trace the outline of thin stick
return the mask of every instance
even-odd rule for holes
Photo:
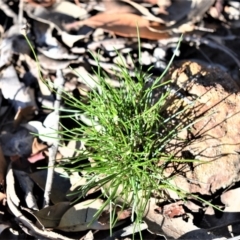
[[[19,33],[21,33],[23,24],[24,24],[23,19],[23,10],[24,4],[23,0],[20,0],[19,3],[19,8],[18,19],[19,29]]]
[[[58,133],[56,137],[56,139],[52,145],[49,149],[49,157],[48,170],[45,188],[44,195],[44,200],[43,207],[45,207],[49,206],[50,201],[50,197],[52,186],[54,173],[54,169],[57,151],[59,142],[58,137]],[[54,83],[57,90],[56,93],[56,99],[54,103],[55,123],[52,128],[55,129],[57,134],[58,132],[59,126],[59,112],[61,100],[62,90],[64,82],[64,80],[63,75],[61,70],[57,70],[57,77]]]

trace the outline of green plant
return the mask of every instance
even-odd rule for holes
[[[135,79],[132,78],[123,60],[117,65],[118,71],[116,75],[121,84],[118,88],[112,86],[105,80],[109,77],[103,74],[96,55],[95,60],[98,64],[98,69],[94,72],[98,79],[95,83],[98,87],[87,93],[88,103],[75,98],[70,94],[64,92],[63,97],[67,106],[73,110],[64,110],[73,113],[67,116],[77,123],[77,127],[68,129],[63,126],[59,133],[63,140],[74,140],[81,141],[85,147],[77,151],[78,157],[70,162],[75,166],[69,169],[81,172],[88,182],[75,193],[80,197],[85,197],[90,188],[101,187],[103,196],[107,199],[104,206],[100,209],[97,215],[100,215],[106,205],[121,202],[122,208],[130,205],[137,216],[135,220],[136,224],[141,223],[148,200],[152,194],[163,199],[168,200],[167,190],[175,191],[183,199],[189,195],[171,183],[174,176],[165,176],[164,171],[169,163],[186,163],[199,161],[195,159],[182,159],[168,149],[171,142],[178,138],[179,132],[188,128],[195,122],[191,118],[189,122],[181,120],[181,115],[187,112],[191,106],[172,109],[170,114],[167,110],[170,100],[171,89],[166,87],[171,82],[162,80],[168,70],[175,56],[173,55],[166,69],[160,77],[152,79],[149,72],[144,73],[139,69],[135,69]],[[117,219],[110,213],[110,220],[113,225]],[[141,54],[139,48],[139,60]],[[180,38],[177,48],[180,44]]]
[[[169,143],[176,138],[180,131],[189,127],[192,123],[187,123],[183,121],[176,122],[176,118],[186,111],[189,106],[174,110],[171,115],[166,114],[166,110],[169,100],[170,92],[166,87],[169,83],[169,81],[162,82],[163,77],[168,69],[174,57],[174,54],[164,73],[158,78],[151,80],[149,73],[142,73],[141,69],[135,69],[135,80],[131,77],[123,61],[118,64],[118,79],[121,83],[121,87],[116,88],[112,86],[106,81],[107,77],[102,73],[100,64],[98,63],[98,69],[95,73],[98,79],[97,88],[88,93],[88,104],[85,103],[69,95],[65,99],[66,104],[74,108],[75,114],[70,117],[77,123],[77,127],[72,129],[63,128],[60,134],[66,139],[73,139],[84,143],[84,149],[78,151],[78,158],[71,163],[79,163],[79,169],[75,168],[76,171],[81,171],[87,180],[86,184],[78,190],[79,197],[84,197],[90,189],[97,186],[102,188],[103,196],[107,197],[106,204],[120,202],[123,206],[131,206],[137,214],[136,223],[140,223],[142,219],[147,202],[153,193],[166,199],[167,195],[166,190],[171,190],[177,192],[181,198],[187,197],[187,193],[171,184],[172,177],[165,177],[164,170],[167,165],[172,162],[177,163],[182,162],[186,163],[196,161],[198,161],[193,159],[188,160],[180,158],[167,150]],[[94,61],[99,62],[96,56]],[[88,164],[84,161],[88,159]],[[164,164],[159,164],[161,160]],[[75,118],[77,113],[78,119]]]

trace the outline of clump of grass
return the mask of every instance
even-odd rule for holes
[[[177,139],[179,132],[189,128],[196,120],[191,118],[189,122],[180,118],[189,110],[189,106],[181,108],[173,108],[169,113],[166,109],[171,101],[171,88],[166,87],[171,81],[163,81],[163,78],[168,70],[176,54],[174,54],[162,75],[157,78],[150,78],[150,72],[144,73],[139,69],[135,68],[134,80],[119,53],[119,57],[122,61],[117,65],[118,71],[116,75],[120,83],[120,87],[114,87],[105,80],[109,77],[102,73],[100,63],[95,55],[95,60],[98,64],[98,68],[95,74],[97,76],[96,89],[86,93],[88,101],[82,101],[65,92],[62,96],[66,105],[75,110],[64,110],[75,114],[68,115],[78,126],[67,130],[63,125],[59,133],[63,140],[72,140],[81,141],[85,147],[75,151],[78,153],[76,160],[70,162],[75,165],[69,170],[81,172],[88,182],[76,192],[80,198],[85,197],[90,189],[98,187],[102,189],[102,194],[106,199],[105,204],[98,212],[96,217],[100,215],[107,204],[121,203],[123,209],[127,206],[132,207],[132,212],[137,214],[135,221],[137,227],[142,220],[149,198],[153,195],[165,200],[169,200],[168,190],[176,192],[180,198],[185,199],[189,194],[171,183],[174,175],[166,176],[164,172],[169,163],[186,163],[199,161],[195,159],[188,160],[177,157],[175,153],[169,149],[173,141]],[[45,82],[41,75],[39,62],[29,39],[24,35],[33,52],[39,67],[39,76]],[[109,218],[112,225],[116,222],[115,211],[113,207]],[[192,196],[216,208],[211,203],[191,194]],[[141,51],[139,47],[139,63],[141,56]],[[179,47],[181,41],[180,37],[176,52]],[[79,168],[75,167],[77,162]]]
[[[132,207],[132,213],[136,213],[136,227],[140,225],[149,199],[152,195],[161,199],[169,200],[168,190],[176,192],[181,199],[191,196],[221,211],[220,209],[196,195],[190,194],[172,184],[173,174],[166,176],[164,172],[169,163],[176,164],[181,163],[202,162],[196,159],[180,159],[171,147],[181,131],[188,129],[198,120],[187,114],[192,106],[180,108],[171,104],[171,88],[165,88],[171,81],[163,82],[163,78],[168,70],[173,60],[181,42],[180,38],[176,49],[164,72],[157,78],[151,78],[149,72],[145,73],[136,68],[133,80],[123,60],[117,65],[118,69],[117,77],[122,87],[115,88],[106,81],[108,77],[102,73],[97,57],[94,58],[98,64],[98,69],[95,73],[98,79],[96,83],[97,88],[87,93],[87,102],[75,98],[70,94],[64,92],[62,96],[66,104],[75,110],[63,110],[75,114],[67,116],[76,122],[78,127],[67,129],[63,126],[59,133],[63,140],[72,140],[81,141],[85,147],[75,151],[78,153],[76,160],[70,162],[76,165],[70,171],[79,171],[87,180],[86,184],[77,191],[79,198],[85,197],[90,189],[98,187],[102,189],[102,196],[107,199],[102,207],[96,214],[96,218],[103,212],[106,205],[110,204],[110,222],[113,226],[116,221],[114,204],[120,202],[123,210],[126,206]],[[39,78],[47,85],[41,74],[40,64],[33,48],[25,33],[24,35],[38,64]],[[139,63],[141,58],[140,41],[139,39]],[[170,102],[171,110],[166,112]],[[75,167],[78,162],[79,168]]]
[[[106,205],[115,202],[121,202],[123,206],[131,206],[137,214],[136,223],[140,223],[142,219],[147,202],[153,193],[163,198],[166,197],[166,190],[172,190],[176,192],[183,198],[188,195],[171,183],[171,177],[164,176],[164,169],[169,162],[178,162],[187,161],[175,157],[173,153],[169,153],[166,149],[169,143],[177,136],[179,132],[188,127],[183,121],[175,122],[173,121],[183,110],[176,110],[172,116],[167,116],[165,110],[169,100],[170,91],[163,87],[170,83],[162,81],[164,75],[168,69],[174,57],[174,54],[164,73],[159,77],[155,79],[151,79],[149,73],[142,73],[141,69],[135,69],[135,79],[133,79],[123,61],[118,66],[119,71],[117,75],[122,87],[117,88],[112,86],[104,79],[108,78],[102,74],[100,63],[98,69],[95,73],[98,79],[98,88],[91,91],[88,95],[88,104],[84,103],[70,95],[66,99],[66,104],[77,110],[73,118],[78,125],[75,129],[65,129],[61,133],[66,140],[71,133],[71,138],[83,142],[85,147],[81,150],[78,150],[78,156],[74,163],[78,163],[84,176],[87,180],[86,184],[79,190],[80,197],[85,196],[90,189],[97,186],[102,188],[103,195],[107,198]],[[78,114],[80,121],[76,119],[76,113]],[[154,96],[157,91],[157,98]],[[84,162],[88,159],[89,163]],[[164,163],[160,165],[160,161]],[[98,62],[97,56],[95,59]]]

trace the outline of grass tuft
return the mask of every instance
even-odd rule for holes
[[[168,67],[160,77],[153,79],[150,77],[150,73],[142,73],[141,69],[136,69],[134,74],[135,78],[131,77],[128,70],[123,61],[117,65],[118,71],[117,76],[121,86],[117,88],[110,85],[106,80],[108,77],[102,74],[101,67],[95,55],[95,60],[98,64],[98,70],[94,72],[98,80],[96,83],[98,87],[87,94],[88,100],[88,104],[77,99],[69,95],[65,98],[67,104],[77,111],[71,118],[79,125],[72,130],[66,129],[60,133],[66,140],[70,133],[74,135],[74,139],[84,143],[84,149],[78,150],[78,156],[74,163],[78,163],[81,171],[87,180],[86,184],[78,190],[79,197],[85,197],[88,191],[97,186],[102,188],[103,195],[107,198],[106,204],[119,202],[124,206],[131,206],[133,210],[137,215],[135,222],[140,223],[142,219],[147,202],[151,195],[156,194],[162,198],[167,198],[167,190],[171,190],[179,194],[183,198],[188,195],[171,183],[172,177],[166,177],[164,174],[165,167],[171,162],[193,162],[197,160],[188,160],[178,158],[167,150],[168,144],[177,137],[178,133],[184,129],[188,128],[191,124],[187,124],[183,121],[175,122],[176,117],[187,109],[176,110],[171,116],[167,115],[165,111],[169,101],[170,90],[166,90],[169,82],[163,82],[162,80],[170,65],[174,57],[174,54],[168,65]],[[89,159],[87,164],[85,159]]]
[[[68,112],[67,117],[72,119],[78,127],[72,128],[67,128],[63,126],[59,133],[63,141],[73,140],[80,141],[84,147],[77,150],[77,157],[70,162],[74,165],[70,171],[79,171],[87,181],[76,193],[79,198],[85,197],[90,189],[98,187],[102,189],[102,196],[106,198],[105,204],[96,215],[96,219],[104,210],[105,206],[109,204],[113,210],[109,217],[112,226],[116,223],[115,210],[115,204],[120,203],[123,209],[131,207],[132,213],[136,213],[136,218],[132,215],[132,219],[138,227],[142,221],[147,203],[151,196],[165,200],[169,200],[168,190],[173,191],[183,200],[190,194],[172,184],[175,174],[168,175],[164,173],[169,164],[188,164],[199,160],[193,159],[183,159],[174,152],[171,147],[181,131],[189,129],[197,120],[180,118],[187,115],[191,106],[177,107],[167,110],[172,101],[170,81],[162,81],[173,60],[181,42],[180,38],[177,48],[163,74],[157,78],[151,78],[150,71],[145,73],[140,69],[135,69],[133,78],[119,53],[119,57],[122,61],[116,66],[118,70],[116,74],[121,87],[114,87],[107,81],[109,77],[102,73],[97,56],[93,56],[98,64],[98,69],[94,72],[97,77],[96,88],[86,93],[88,101],[82,101],[65,92],[61,96],[68,108],[59,110]],[[214,207],[211,203],[191,193],[191,196]],[[141,56],[140,43],[139,43],[139,64]],[[37,55],[33,54],[37,61]],[[30,43],[25,35],[30,47]]]

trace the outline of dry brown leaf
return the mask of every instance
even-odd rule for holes
[[[116,14],[125,13],[137,13],[137,10],[132,7],[131,5],[127,4],[124,3],[118,0],[110,0],[112,1],[107,0],[103,0],[104,5],[107,12],[112,13],[118,13]]]
[[[20,123],[29,121],[33,119],[36,108],[37,107],[31,106],[26,106],[28,107],[20,108],[19,108],[14,118],[14,120],[13,124],[15,128],[19,126],[20,124]]]
[[[165,21],[159,17],[157,17],[151,13],[148,9],[141,4],[130,0],[120,0],[130,5],[136,9],[137,9],[139,13],[136,15],[141,15],[142,17],[147,19],[151,21],[154,21],[158,23],[165,24]]]
[[[150,21],[140,16],[131,13],[127,13],[113,14],[105,12],[106,13],[101,13],[82,21],[65,25],[65,28],[69,29],[75,27],[83,25],[89,26],[93,28],[102,28],[107,31],[113,32],[118,35],[126,37],[137,37],[137,28],[139,29],[140,37],[152,40],[155,40],[168,38],[171,36],[165,32],[161,33],[157,32],[154,32],[149,29],[150,25]],[[161,30],[161,27],[165,28],[158,23],[156,23],[154,27],[158,30]]]
[[[146,19],[140,16],[134,14],[128,13],[114,14],[102,13],[97,15],[83,21],[83,23],[91,27],[97,27],[102,28],[108,31],[111,31],[121,36],[128,37],[137,37],[137,28],[139,29],[140,37],[149,39],[154,40],[160,39],[169,38],[169,34],[165,33],[161,33],[153,32],[148,28],[150,24],[149,20]]]

